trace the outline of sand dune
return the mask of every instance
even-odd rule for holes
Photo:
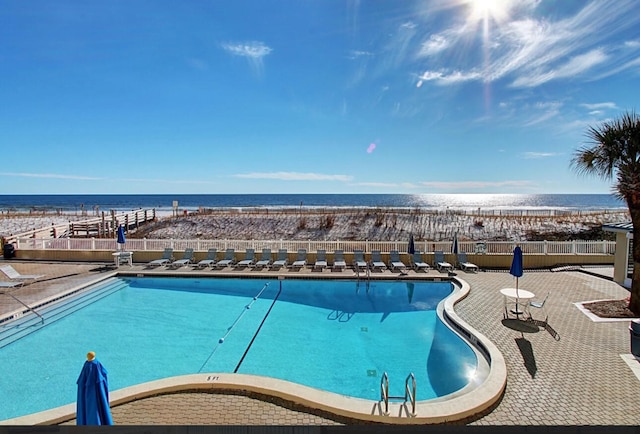
[[[394,209],[331,209],[315,210],[267,209],[261,208],[248,210],[214,210],[175,217],[168,215],[159,218],[157,222],[146,225],[129,237],[156,239],[258,239],[323,240],[371,240],[390,241],[406,239],[411,232],[417,240],[443,241],[452,239],[455,232],[461,240],[526,240],[534,233],[558,233],[575,234],[603,224],[629,221],[628,212],[614,211],[564,213],[558,212],[547,215],[532,215],[525,212],[505,211],[500,214],[485,213],[475,214],[459,212]],[[0,235],[5,236],[85,219],[81,215],[0,215]]]

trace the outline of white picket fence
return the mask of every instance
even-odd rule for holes
[[[207,240],[201,239],[189,240],[167,239],[127,239],[125,250],[131,251],[160,251],[169,247],[179,251],[189,248],[199,251],[206,251],[211,248],[222,250],[229,248],[241,251],[251,248],[258,250],[269,248],[275,250],[283,248],[293,252],[302,249],[312,252],[322,249],[331,252],[339,249],[349,253],[359,248],[367,253],[375,249],[385,253],[395,250],[406,253],[408,249],[408,241],[322,241],[278,240],[229,240],[225,239]],[[567,255],[574,254],[614,254],[616,245],[615,241],[523,241],[518,243],[525,254]],[[15,243],[17,249],[41,250],[116,250],[118,246],[114,238],[16,238]],[[489,241],[485,242],[459,241],[457,250],[469,253],[500,254],[510,254],[516,243],[508,241]],[[414,248],[423,252],[441,251],[452,254],[452,242],[417,241]]]

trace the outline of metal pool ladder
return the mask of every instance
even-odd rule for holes
[[[416,380],[414,374],[410,372],[405,381],[405,392],[404,396],[389,396],[389,380],[387,372],[384,372],[381,379],[381,396],[380,401],[384,402],[385,405],[384,410],[384,415],[389,417],[389,400],[403,400],[405,404],[409,401],[411,402],[411,411],[410,416],[415,417],[416,415]],[[411,388],[409,382],[411,379]]]

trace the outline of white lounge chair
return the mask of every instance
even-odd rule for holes
[[[24,285],[24,281],[14,281],[10,282],[0,282],[0,288],[12,288]]]
[[[150,261],[147,265],[147,267],[155,267],[170,264],[173,258],[173,249],[171,248],[165,248],[162,257],[159,259],[154,260]]]
[[[287,249],[279,249],[277,255],[276,261],[272,264],[271,268],[282,268],[287,266],[288,262],[288,254]]]
[[[335,250],[334,253],[334,260],[332,266],[333,269],[337,269],[341,271],[346,268],[346,262],[344,258],[344,254],[343,250]]]
[[[371,255],[371,261],[370,263],[372,270],[376,270],[383,271],[387,268],[385,263],[382,260],[381,256],[381,252],[378,250],[372,250]]]
[[[296,259],[291,266],[292,268],[296,269],[300,269],[306,266],[307,262],[307,253],[306,249],[298,249],[297,255]]]
[[[248,267],[254,265],[255,261],[255,250],[251,248],[247,248],[245,254],[245,259],[244,259],[240,261],[236,264],[236,267]]]
[[[467,256],[465,252],[459,252],[457,255],[458,267],[464,271],[477,272],[479,270],[478,266],[468,261]]]
[[[412,256],[412,266],[415,271],[423,270],[425,271],[429,271],[430,267],[427,263],[423,261],[422,254],[419,250],[416,250]]]
[[[390,251],[390,260],[389,267],[391,271],[395,271],[406,272],[407,267],[405,263],[401,261],[399,253],[397,250],[394,250]]]
[[[368,265],[364,258],[364,251],[359,249],[355,249],[357,250],[354,250],[354,255],[353,266],[356,271],[365,270],[368,268]]]
[[[10,265],[4,265],[0,266],[0,270],[9,278],[13,280],[23,281],[26,280],[34,280],[45,276],[43,275],[25,275],[21,274]]]
[[[316,255],[316,259],[313,266],[313,270],[318,269],[322,270],[327,267],[326,252],[325,250],[317,250]]]
[[[445,261],[444,255],[443,251],[435,251],[434,254],[434,263],[437,270],[441,272],[445,271],[448,272],[453,271],[453,266],[449,263]]]
[[[261,259],[255,263],[255,268],[262,268],[270,266],[272,261],[271,256],[271,249],[267,248],[263,248],[262,251]]]
[[[216,262],[217,250],[216,248],[210,248],[207,253],[207,254],[206,258],[198,262],[196,265],[198,268],[213,267]]]
[[[224,258],[216,263],[215,267],[219,269],[229,266],[233,265],[235,262],[235,249],[231,248],[226,249],[226,250]]]
[[[192,263],[193,260],[194,250],[193,248],[186,248],[185,250],[182,258],[174,261],[168,265],[173,268],[178,268],[186,265]]]

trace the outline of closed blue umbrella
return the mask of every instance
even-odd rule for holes
[[[117,242],[119,246],[119,249],[123,250],[124,249],[124,245],[126,242],[124,227],[120,224],[117,230]]]
[[[408,253],[412,255],[415,253],[415,249],[414,238],[412,234],[410,234],[410,236],[408,244]]]
[[[513,256],[511,265],[510,270],[510,274],[516,277],[516,312],[520,312],[518,310],[518,278],[523,275],[523,256],[521,248],[518,246],[516,246],[513,252]]]
[[[457,231],[454,235],[452,248],[452,252],[457,255],[458,253],[458,246]]]
[[[101,363],[95,358],[95,352],[89,352],[77,382],[78,387],[77,394],[77,398],[76,421],[77,425],[113,425],[109,402],[109,397],[107,375],[107,371]]]

